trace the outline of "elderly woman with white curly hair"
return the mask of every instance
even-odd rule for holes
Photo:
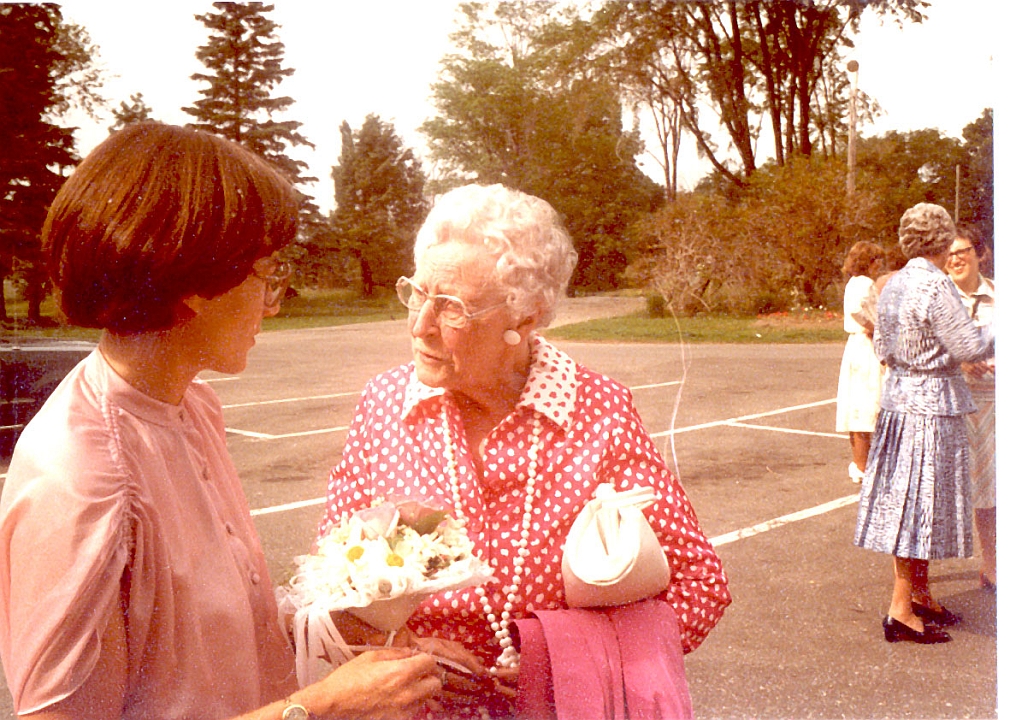
[[[976,409],[961,371],[961,363],[981,360],[994,352],[993,327],[975,327],[945,269],[956,230],[948,212],[939,206],[922,202],[906,211],[899,222],[899,244],[909,263],[889,280],[880,294],[874,342],[876,354],[888,368],[882,391],[880,409],[862,487],[854,543],[860,547],[894,555],[895,580],[889,612],[883,620],[884,640],[933,644],[952,640],[944,628],[962,620],[933,599],[928,586],[928,560],[973,556],[972,511],[970,500],[969,450],[964,416]]]
[[[340,463],[332,472],[323,528],[379,498],[410,495],[438,503],[463,520],[479,554],[491,564],[495,577],[487,586],[440,594],[426,601],[406,625],[417,638],[439,638],[438,654],[452,657],[481,677],[497,678],[503,701],[511,696],[519,665],[509,634],[511,623],[535,612],[563,608],[562,549],[569,528],[599,483],[612,483],[619,492],[637,485],[653,487],[658,500],[644,511],[661,543],[670,568],[670,585],[656,598],[675,610],[678,654],[699,646],[731,600],[719,558],[706,538],[678,478],[668,468],[635,409],[629,389],[577,363],[538,334],[550,322],[576,263],[576,253],[557,213],[543,200],[500,186],[469,185],[440,196],[415,240],[415,275],[398,280],[398,296],[408,309],[413,362],[379,375],[368,384],[357,407]],[[472,697],[460,698],[460,709],[505,711],[490,684],[474,683]]]

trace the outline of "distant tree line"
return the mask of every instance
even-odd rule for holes
[[[451,47],[431,88],[436,114],[422,125],[431,160],[430,175],[388,122],[371,113],[357,129],[343,118],[338,125],[342,149],[331,172],[336,206],[326,217],[305,193],[302,231],[291,256],[298,268],[297,286],[350,286],[369,297],[412,270],[411,244],[435,194],[465,182],[502,183],[545,198],[561,212],[580,252],[573,292],[640,286],[660,294],[677,312],[756,312],[838,303],[842,257],[854,241],[868,238],[893,249],[898,216],[915,201],[936,201],[980,228],[990,244],[993,237],[992,111],[986,108],[956,139],[932,129],[859,138],[855,193],[845,194],[850,84],[843,61],[863,11],[903,24],[922,21],[925,0],[742,0],[726,2],[683,0],[602,0],[582,6],[546,0],[461,3]],[[0,10],[0,275],[23,288],[32,322],[40,322],[46,280],[39,256],[39,233],[45,211],[63,178],[78,161],[71,129],[61,125],[69,108],[106,108],[93,46],[85,30],[65,21],[57,4],[1,5]],[[294,99],[277,94],[278,85],[290,74],[270,4],[214,2],[211,11],[194,17],[209,30],[208,41],[195,52],[207,70],[192,76],[201,86],[194,104],[184,109],[194,126],[239,142],[267,159],[299,188],[315,180],[289,151],[311,144],[291,116]],[[693,191],[679,188],[676,170],[683,137],[714,169]],[[112,110],[111,132],[132,122],[152,119],[152,110],[138,91]],[[653,182],[640,165],[643,127],[650,123],[663,183]],[[859,92],[855,105],[862,124],[881,112],[876,100]]]

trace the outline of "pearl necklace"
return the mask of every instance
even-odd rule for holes
[[[519,599],[519,591],[522,581],[525,559],[529,554],[528,548],[538,467],[539,452],[542,448],[542,426],[539,416],[535,416],[531,441],[528,450],[529,460],[520,535],[513,561],[513,572],[511,583],[506,592],[506,603],[499,619],[495,613],[483,586],[476,586],[475,591],[481,601],[484,615],[502,651],[497,661],[497,668],[515,668],[519,666],[520,656],[511,639],[509,628],[512,618],[511,614]],[[465,524],[466,520],[460,494],[460,481],[457,469],[458,465],[452,440],[446,399],[443,410],[444,453],[448,478],[458,519]]]

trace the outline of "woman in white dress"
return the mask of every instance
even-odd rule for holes
[[[844,329],[849,335],[843,355],[839,377],[837,400],[836,431],[849,433],[852,461],[848,468],[849,477],[855,483],[860,483],[863,478],[879,405],[880,390],[882,381],[882,366],[875,354],[872,339],[874,331],[874,308],[865,302],[882,267],[885,253],[881,247],[869,241],[859,241],[850,249],[842,269],[844,275],[849,277],[844,294]]]

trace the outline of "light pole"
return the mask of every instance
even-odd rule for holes
[[[860,66],[856,60],[850,60],[846,66],[851,75],[851,84],[849,108],[848,158],[848,167],[846,188],[848,197],[852,195],[855,189],[856,159],[856,133],[857,115],[856,106],[857,84],[857,72]]]

